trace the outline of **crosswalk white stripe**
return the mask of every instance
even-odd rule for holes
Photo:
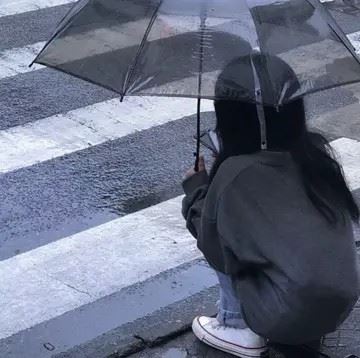
[[[122,104],[117,98],[49,117],[34,122],[0,131],[0,173],[6,173],[52,159],[96,145],[128,135],[139,130],[143,130],[194,114],[196,107],[196,100],[184,98],[148,97],[126,97]],[[357,116],[358,104],[346,106],[330,113],[325,113],[312,120],[318,123],[329,122],[334,116],[340,118],[348,116],[350,112]],[[202,100],[201,111],[213,111],[212,101]],[[209,87],[213,85],[213,81],[209,81],[205,73],[203,80],[205,86]],[[357,86],[349,86],[348,89],[353,88],[355,96],[360,98],[360,94],[357,91]],[[189,79],[185,79],[179,80],[185,83]]]
[[[42,9],[66,4],[75,2],[77,0],[2,0],[0,6],[0,17],[20,14],[25,12],[34,11]]]
[[[195,241],[186,230],[184,224],[179,215],[180,198],[176,198],[152,207],[121,218],[0,262],[1,289],[0,302],[2,309],[2,318],[0,324],[0,339],[8,336],[110,294],[130,285],[201,256],[195,245]]]
[[[181,196],[140,211],[117,219],[0,262],[1,289],[0,304],[2,308],[2,319],[0,325],[0,340],[13,334],[105,296],[166,270],[202,256],[196,247],[196,242],[187,231],[180,213]],[[342,159],[346,174],[353,189],[360,188],[360,168],[357,164],[360,153],[360,142],[346,138],[341,138],[331,143]]]
[[[355,48],[356,53],[360,56],[360,31],[356,31],[358,32],[351,33],[348,35],[349,39]]]
[[[9,50],[5,50],[0,53],[0,80],[6,78],[15,76],[19,74],[25,73],[38,70],[44,67],[40,65],[34,64],[30,69],[29,65],[34,58],[38,54],[45,44],[45,42],[39,42],[34,44],[19,48],[14,48]]]
[[[136,131],[143,130],[194,114],[196,107],[196,100],[184,98],[146,97],[127,97],[122,104],[118,99],[114,99],[71,111],[67,113],[55,115],[32,123],[0,131],[0,173],[4,173],[45,161],[96,145],[128,135]],[[213,111],[213,105],[211,101],[202,100],[201,111]]]
[[[144,130],[154,126],[164,124],[182,117],[194,114],[197,100],[184,98],[146,97],[126,97],[123,103],[119,103],[119,99],[114,99],[92,105],[65,113],[56,115],[30,123],[0,131],[0,173],[5,173],[58,157],[128,135],[139,130]],[[348,109],[353,108],[357,114],[356,105],[349,105],[334,112],[322,114],[316,121],[329,121],[329,117],[346,115]],[[213,110],[212,102],[208,100],[203,100],[201,110],[205,112]],[[356,91],[357,87],[352,86],[355,96],[360,96]],[[206,85],[207,76],[203,75],[203,80]],[[210,80],[207,86],[213,85]]]
[[[360,188],[360,142],[349,138],[340,138],[330,143],[331,145],[335,151],[335,152],[340,163],[342,163],[344,169],[344,173],[351,190],[355,190]]]
[[[339,42],[330,39],[326,39],[321,42],[309,44],[303,46],[299,46],[289,51],[279,54],[280,59],[281,58],[293,68],[298,76],[302,76],[304,73],[304,79],[310,79],[310,83],[314,75],[318,76],[327,74],[329,70],[328,66],[336,65],[336,61],[342,60],[345,54],[343,45]],[[360,59],[360,43],[359,39],[360,35],[360,31],[358,31],[347,35],[357,54]],[[341,75],[348,80],[354,80],[353,76],[354,72],[351,68],[351,75],[346,75],[346,65]],[[321,46],[321,54],[319,56],[319,50]]]

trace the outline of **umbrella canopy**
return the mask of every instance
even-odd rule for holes
[[[80,0],[60,23],[53,36],[34,61],[57,69],[113,90],[121,95],[141,95],[172,96],[217,99],[221,98],[259,102],[265,105],[279,106],[309,93],[360,81],[360,60],[350,42],[331,16],[318,0],[119,0]],[[219,75],[228,64],[242,58],[242,68],[234,73],[227,71],[228,78],[223,79],[224,91],[215,93],[215,86]],[[297,78],[278,73],[271,60],[275,55],[291,67]],[[243,75],[252,71],[255,65],[262,96],[256,96],[253,79]],[[261,60],[254,60],[254,53],[262,53]]]

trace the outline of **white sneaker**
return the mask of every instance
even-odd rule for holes
[[[229,327],[220,324],[216,318],[201,316],[196,316],[192,324],[192,329],[197,338],[198,338],[203,342],[209,345],[225,352],[230,353],[236,356],[246,358],[261,357],[265,357],[268,350],[266,344],[266,340],[256,334],[249,328],[242,329]]]

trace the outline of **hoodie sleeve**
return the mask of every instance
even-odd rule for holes
[[[185,196],[182,202],[182,214],[186,221],[186,227],[197,240],[199,231],[201,218],[205,199],[208,189],[208,185],[209,179],[207,174],[205,171],[201,171],[190,177],[184,180],[182,185],[185,193]]]
[[[231,170],[233,164],[231,160],[227,160],[222,165],[210,186],[208,182],[208,178],[205,172],[198,173],[182,182],[186,196],[183,200],[182,212],[188,229],[197,240],[197,247],[201,251],[211,267],[218,271],[231,275],[238,275],[257,265],[265,263],[264,257],[258,252],[256,243],[252,235],[252,229],[247,226],[246,219],[250,212],[246,202],[242,199],[244,195],[244,186],[238,169],[234,176]],[[250,159],[242,164],[241,172],[251,164]]]
[[[221,186],[221,190],[218,190],[220,182],[224,182],[224,177],[218,177],[214,181],[207,195],[207,203],[203,211],[202,216],[200,231],[198,238],[197,245],[204,255],[210,265],[216,270],[229,275],[239,275],[258,265],[262,265],[267,262],[257,249],[257,245],[252,235],[252,230],[247,227],[245,218],[248,214],[246,203],[243,202],[242,198],[244,194],[242,190],[243,186],[241,182],[241,177],[233,178],[225,187]]]
[[[223,253],[223,265],[218,265],[218,270],[230,274],[239,274],[249,269],[267,264],[267,260],[258,249],[257,244],[252,234],[252,230],[248,228],[244,219],[248,214],[246,204],[244,205],[242,198],[242,184],[237,177],[223,192],[218,199],[218,203],[216,211],[216,223],[217,239],[219,242],[219,248]]]

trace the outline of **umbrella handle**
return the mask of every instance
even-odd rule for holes
[[[200,151],[200,137],[201,133],[200,114],[200,104],[201,100],[202,99],[198,98],[197,103],[197,136],[196,147],[196,151],[194,154],[196,158],[194,168],[195,172],[198,172],[199,170]]]
[[[199,171],[199,153],[195,152],[194,153],[195,158],[196,156],[194,167],[194,171],[197,172]]]

